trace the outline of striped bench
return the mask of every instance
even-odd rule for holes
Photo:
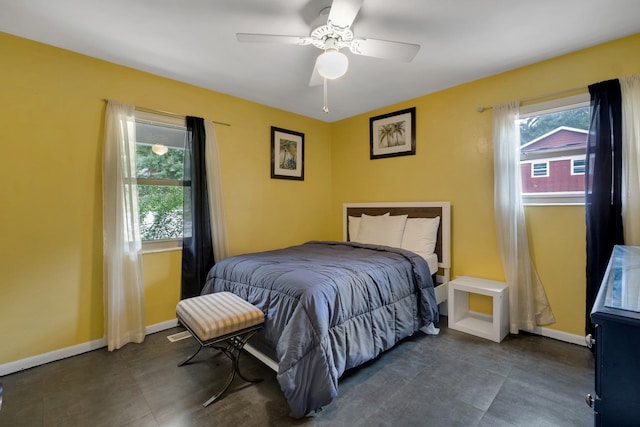
[[[262,326],[264,322],[264,315],[262,311],[248,302],[230,292],[220,292],[184,299],[178,303],[176,309],[176,315],[181,324],[190,332],[200,345],[197,351],[177,366],[182,366],[190,362],[199,352],[202,348],[207,347],[218,349],[232,361],[232,368],[223,388],[204,403],[205,407],[212,403],[226,391],[232,383],[236,373],[245,381],[253,383],[261,381],[261,379],[249,379],[242,375],[239,369],[239,358],[241,351],[246,343]]]

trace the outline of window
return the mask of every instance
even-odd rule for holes
[[[520,164],[523,201],[525,205],[575,205],[584,203],[585,175],[585,157],[590,116],[588,94],[587,94],[521,107],[519,124],[521,144],[520,149]]]
[[[572,162],[572,172],[571,170],[572,175],[583,175],[585,174],[586,166],[586,159],[582,158],[580,159],[573,159]]]
[[[549,176],[548,167],[549,166],[548,162],[535,162],[531,164],[531,176],[534,177],[547,177]]]
[[[140,229],[144,250],[160,250],[181,248],[182,243],[183,228],[184,150],[186,131],[185,121],[155,114],[136,111],[136,164],[138,191]]]

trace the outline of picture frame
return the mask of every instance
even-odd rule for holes
[[[273,126],[271,128],[271,179],[304,180],[304,133],[302,133]]]
[[[410,155],[415,155],[416,151],[415,127],[415,107],[406,109],[373,117],[370,118],[370,159],[375,159],[392,157]]]

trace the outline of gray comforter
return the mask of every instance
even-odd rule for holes
[[[425,261],[418,255],[401,249],[342,242],[309,242],[302,245],[271,251],[230,257],[218,263],[210,270],[203,293],[231,291],[260,308],[267,315],[263,333],[267,341],[275,350],[279,365],[278,380],[291,409],[291,416],[298,418],[331,402],[337,394],[338,378],[347,370],[372,359],[422,327],[437,321],[438,314],[431,275]]]

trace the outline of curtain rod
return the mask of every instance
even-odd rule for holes
[[[138,106],[134,106],[134,109],[138,111],[158,114],[174,118],[185,119],[186,117],[185,115],[154,109]],[[226,126],[231,126],[231,124],[212,120],[213,123]],[[106,102],[110,101],[110,99],[104,99]],[[118,102],[117,100],[113,102]]]
[[[569,93],[574,92],[583,91],[589,88],[586,86],[563,90],[548,94],[542,95],[521,99],[520,102],[524,102],[533,101],[546,98],[552,97]],[[480,106],[476,108],[479,113],[483,112],[486,110],[493,109],[493,106]]]

